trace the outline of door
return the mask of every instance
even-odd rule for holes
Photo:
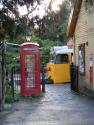
[[[25,64],[23,64],[25,68],[24,69],[24,90],[25,88],[24,92],[25,90],[25,94],[26,96],[35,95],[39,95],[40,93],[40,82],[39,84],[40,79],[39,66],[37,62],[38,60],[38,53],[32,52],[25,52],[24,55],[24,62],[23,63]]]
[[[30,88],[34,88],[35,87],[36,73],[35,74],[36,71],[35,66],[36,58],[35,54],[31,55],[32,54],[28,55],[25,55],[25,81],[26,83],[25,84],[27,89]]]

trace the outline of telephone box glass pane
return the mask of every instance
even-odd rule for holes
[[[26,87],[35,87],[35,55],[25,55],[25,71],[26,83]]]

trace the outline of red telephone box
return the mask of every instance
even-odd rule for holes
[[[41,86],[40,83],[41,85],[40,74],[40,54],[39,45],[37,43],[27,42],[29,43],[25,43],[21,44],[20,49],[20,55],[21,71],[21,92],[22,96],[29,96],[36,95],[40,95],[41,90]]]

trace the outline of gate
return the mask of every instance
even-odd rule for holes
[[[10,43],[6,43],[6,87],[5,100],[6,102],[10,102],[16,100],[17,100],[20,95],[20,62],[18,56],[19,58],[19,45]]]
[[[18,98],[16,97],[18,97],[20,93],[21,81],[20,73],[20,69],[19,69],[16,67],[12,67],[11,72],[11,83],[12,91],[12,95],[14,100]]]

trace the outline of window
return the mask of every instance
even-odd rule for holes
[[[59,54],[56,56],[56,60],[55,63],[57,64],[61,64],[62,62],[62,64],[70,62],[69,61],[69,59],[68,54]]]

